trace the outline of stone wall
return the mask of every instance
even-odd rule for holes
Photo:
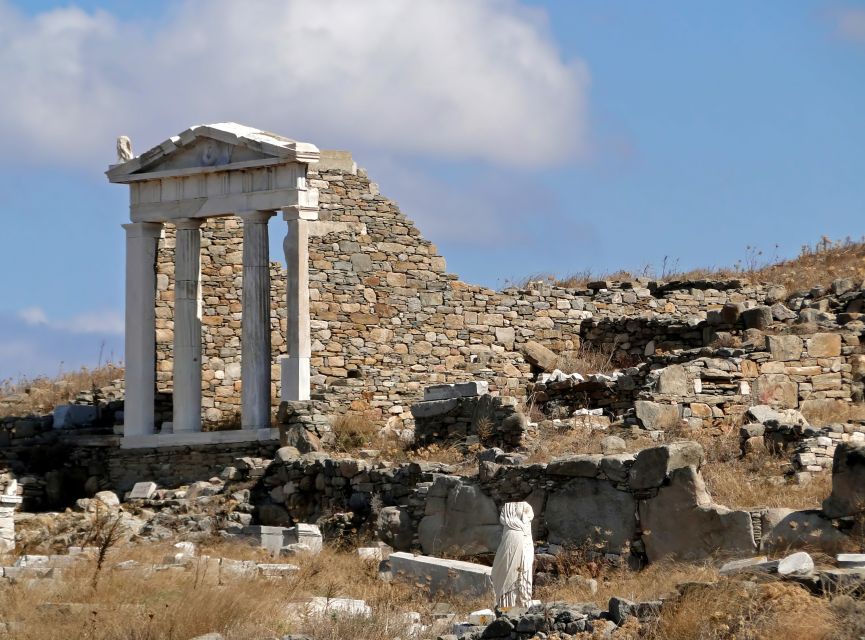
[[[648,350],[703,346],[704,335],[696,323],[727,303],[763,302],[769,294],[767,287],[735,281],[707,281],[659,284],[643,279],[625,283],[597,282],[582,290],[557,287],[541,282],[498,292],[462,282],[446,271],[445,260],[392,200],[380,194],[363,170],[350,170],[345,163],[328,163],[329,153],[323,151],[323,163],[308,174],[309,186],[320,189],[320,220],[310,225],[311,368],[314,397],[331,402],[335,411],[364,411],[372,417],[392,417],[391,422],[411,419],[409,408],[425,385],[476,380],[488,381],[491,392],[522,397],[533,370],[520,353],[527,342],[535,339],[557,352],[575,351],[585,339],[597,347],[640,357]],[[209,221],[203,228],[202,252],[204,405],[206,423],[236,422],[239,399],[240,354],[241,226],[235,217]],[[173,287],[173,231],[169,225],[160,246],[158,261],[157,332],[158,387],[162,391],[170,390]],[[272,270],[273,397],[278,398],[279,371],[276,360],[284,351],[285,314],[283,270],[275,263]]]
[[[5,447],[0,455],[0,469],[16,480],[23,500],[23,509],[29,511],[57,510],[70,506],[79,498],[89,497],[101,490],[128,491],[136,482],[151,481],[162,487],[171,488],[214,477],[240,457],[271,459],[279,445],[278,441],[171,447],[126,450],[120,448],[120,436],[67,432],[50,429],[50,425],[46,429],[26,437],[16,437],[12,445]]]
[[[283,525],[293,522],[311,522],[347,511],[353,526],[373,525],[380,537],[399,550],[421,549],[425,554],[465,556],[495,553],[501,530],[497,517],[504,502],[525,500],[534,507],[533,538],[553,544],[591,549],[597,552],[653,561],[666,557],[693,561],[713,556],[747,556],[772,549],[812,545],[833,551],[848,543],[846,536],[819,512],[759,508],[735,511],[713,503],[699,472],[703,451],[696,443],[682,442],[643,450],[636,454],[578,455],[544,464],[510,466],[481,461],[476,476],[456,476],[447,466],[422,463],[392,465],[362,460],[330,459],[321,454],[276,460],[268,469],[254,497],[262,522]]]

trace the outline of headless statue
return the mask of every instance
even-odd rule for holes
[[[496,607],[529,606],[532,599],[532,592],[534,549],[531,530],[531,522],[534,515],[531,506],[525,502],[512,502],[504,504],[500,516],[500,522],[503,527],[503,533],[493,564],[491,577],[496,597]]]

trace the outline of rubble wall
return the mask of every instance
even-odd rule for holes
[[[584,339],[599,348],[639,357],[648,349],[701,347],[704,337],[695,322],[729,302],[764,301],[768,289],[736,281],[672,283],[659,287],[646,280],[630,283],[595,283],[591,289],[576,290],[536,282],[524,289],[510,288],[499,292],[459,281],[456,275],[447,273],[445,260],[395,202],[380,194],[363,170],[352,172],[329,166],[326,160],[308,175],[309,184],[320,191],[320,220],[310,224],[310,280],[313,395],[343,410],[365,411],[371,416],[411,420],[409,408],[426,385],[479,379],[488,381],[491,390],[523,398],[532,370],[520,351],[527,341],[536,340],[558,353],[577,349]],[[203,228],[202,249],[204,416],[207,423],[235,422],[239,408],[242,227],[235,217],[210,220]],[[173,228],[168,224],[159,249],[157,269],[157,363],[159,391],[170,391],[173,329]],[[284,301],[285,275],[276,262],[272,269],[273,399],[278,398],[279,371],[276,359],[285,352],[286,311]]]
[[[494,553],[500,539],[499,512],[505,501],[526,501],[534,507],[533,539],[558,545],[586,548],[602,554],[654,561],[667,557],[694,561],[713,556],[750,556],[780,542],[793,548],[811,545],[835,550],[846,542],[846,536],[821,512],[764,509],[732,510],[712,502],[699,471],[703,451],[696,443],[682,442],[644,450],[635,455],[578,455],[544,464],[504,465],[481,461],[477,476],[456,476],[446,465],[426,463],[392,465],[362,460],[332,459],[320,454],[276,461],[269,467],[254,497],[259,517],[275,525],[341,518],[354,530],[368,523],[382,539],[400,550],[421,550],[426,554],[464,557]],[[791,536],[789,522],[791,518],[809,522],[807,530]]]

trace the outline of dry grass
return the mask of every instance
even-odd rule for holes
[[[840,278],[851,278],[859,284],[865,279],[865,241],[854,241],[850,238],[837,241],[824,237],[812,247],[808,245],[802,247],[800,254],[797,258],[764,266],[755,272],[755,276],[762,281],[783,284],[790,292],[810,289],[816,286],[829,286],[833,280]]]
[[[831,488],[831,472],[814,474],[812,481],[803,485],[790,483],[784,474],[791,467],[786,454],[776,455],[767,450],[741,458],[737,424],[726,423],[715,427],[696,430],[681,430],[670,434],[671,439],[680,438],[699,442],[705,450],[705,461],[701,470],[709,492],[716,503],[732,508],[783,507],[794,509],[806,509],[819,508],[823,499],[828,496]]]
[[[528,445],[528,454],[527,463],[531,464],[548,462],[552,459],[572,455],[588,453],[602,453],[601,441],[611,434],[609,430],[595,429],[584,424],[586,417],[577,416],[564,421],[562,427],[554,427],[549,421],[540,424],[537,436]],[[628,451],[634,452],[659,444],[650,439],[643,431],[636,437],[632,434],[625,434],[620,436],[624,440]]]
[[[585,289],[591,281],[633,281],[640,277],[655,280],[670,281],[743,279],[747,281],[783,284],[790,292],[808,290],[817,285],[827,287],[836,278],[852,278],[859,283],[865,278],[865,241],[855,241],[849,238],[836,241],[824,237],[813,246],[804,245],[796,258],[782,261],[777,258],[778,245],[774,247],[776,255],[766,256],[758,247],[749,245],[745,249],[745,255],[731,267],[708,267],[680,271],[677,260],[666,257],[659,266],[649,264],[634,272],[622,270],[606,273],[597,273],[587,270],[564,276],[549,274],[535,274],[513,281],[507,281],[506,286],[527,289],[532,282],[540,281],[553,285],[568,288]]]
[[[587,343],[582,343],[577,350],[562,352],[557,361],[557,368],[566,373],[578,373],[584,376],[595,373],[609,374],[619,368],[614,349],[599,348]]]
[[[841,628],[828,600],[812,596],[801,586],[789,583],[771,582],[755,585],[734,580],[724,580],[713,586],[696,586],[687,590],[679,600],[665,607],[656,627],[648,636],[653,640],[679,640],[687,638],[710,640],[776,640],[780,638],[803,640],[829,640],[847,638],[846,629]]]
[[[0,417],[13,416],[42,415],[49,413],[58,405],[67,403],[82,391],[89,391],[106,386],[123,376],[123,368],[119,365],[110,362],[92,369],[84,367],[72,372],[61,372],[55,377],[39,377],[31,379],[23,378],[16,381],[9,379],[0,381]]]
[[[189,571],[105,571],[96,589],[91,586],[92,562],[65,571],[59,579],[0,586],[0,618],[14,627],[16,640],[58,640],[75,637],[96,640],[185,640],[209,632],[221,633],[229,640],[276,637],[289,633],[308,633],[320,640],[345,639],[376,640],[406,635],[405,612],[416,611],[429,618],[434,601],[425,590],[415,585],[383,582],[377,578],[377,565],[361,561],[356,555],[325,549],[321,554],[292,560],[301,570],[290,577],[274,580],[232,577],[199,559]],[[366,601],[374,611],[369,618],[334,613],[309,617],[288,609],[292,602],[301,602],[309,596],[357,598]],[[134,558],[146,567],[173,549],[152,546],[112,551],[108,565]],[[237,559],[255,558],[265,561],[260,551],[245,546],[222,544],[201,552]],[[449,601],[461,611],[482,606],[481,601]]]
[[[555,583],[535,589],[535,597],[547,602],[553,601],[576,602],[593,602],[604,608],[611,597],[616,596],[636,601],[658,599],[675,593],[677,585],[685,582],[712,581],[717,579],[719,571],[709,563],[697,564],[680,563],[668,561],[658,562],[638,571],[622,566],[616,567],[602,561],[590,560],[582,548],[571,548],[557,557],[557,568],[560,578]],[[593,594],[582,580],[568,580],[576,576],[595,579],[598,587],[597,593]]]
[[[364,415],[357,413],[347,413],[335,417],[332,421],[332,428],[334,436],[334,446],[337,450],[347,453],[355,452],[360,449],[371,446],[377,438],[381,427]]]

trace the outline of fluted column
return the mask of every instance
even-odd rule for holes
[[[176,223],[175,270],[173,400],[173,425],[175,433],[201,431],[201,378],[201,350],[202,346],[200,284],[201,219],[178,219]]]
[[[310,400],[310,325],[309,302],[308,245],[308,221],[287,210],[284,215],[288,225],[288,230],[283,245],[287,268],[286,281],[287,333],[287,355],[281,360],[281,399],[287,401]]]
[[[270,275],[268,229],[268,221],[274,212],[252,211],[237,214],[243,219],[243,260],[241,366],[242,389],[241,398],[241,420],[243,429],[262,429],[271,427],[271,372]]]
[[[155,372],[155,307],[156,285],[156,257],[158,241],[163,225],[156,223],[132,223],[123,225],[126,232],[125,372],[124,437],[154,434]]]

